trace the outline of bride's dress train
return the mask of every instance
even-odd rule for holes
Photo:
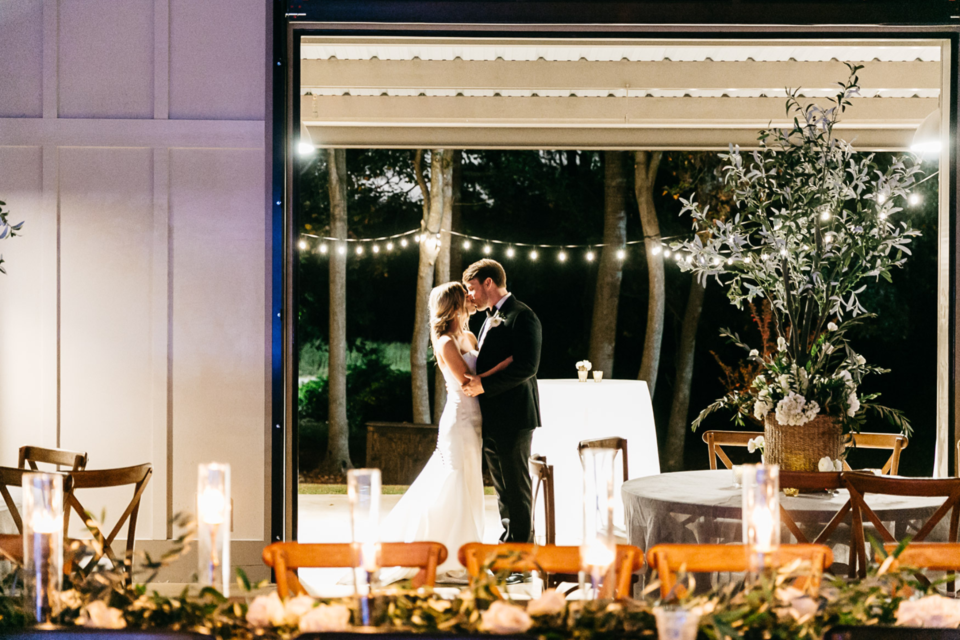
[[[438,567],[438,579],[447,574],[458,577],[464,574],[457,558],[459,547],[466,543],[482,541],[484,525],[484,496],[481,465],[482,455],[481,416],[478,400],[464,395],[459,382],[446,368],[442,368],[447,390],[447,400],[440,419],[437,448],[421,473],[381,525],[381,541],[388,542],[434,541],[444,544],[448,551],[448,559]],[[394,567],[381,570],[380,583],[385,584],[412,577],[417,571]],[[462,354],[469,371],[475,374],[477,351]]]

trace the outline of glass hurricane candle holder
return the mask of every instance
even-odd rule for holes
[[[593,377],[594,381],[598,383],[602,381],[603,377],[603,371],[594,371],[593,373]]]
[[[60,594],[62,586],[64,556],[63,551],[63,476],[55,473],[24,473],[22,479],[22,515],[24,555],[24,590],[27,613],[33,615],[38,624],[48,627],[59,610]]]
[[[779,488],[779,465],[761,465],[743,465],[742,479],[743,489],[743,541],[748,548],[751,572],[758,572],[772,565],[774,556],[779,549],[780,539]]]
[[[373,600],[375,585],[380,567],[380,542],[379,538],[381,485],[380,469],[354,469],[347,472],[347,476],[351,521],[351,535],[355,592],[358,599],[359,617],[362,626],[375,626]]]
[[[200,585],[213,587],[229,598],[230,570],[230,532],[231,512],[230,489],[230,464],[206,463],[199,465],[198,473],[197,506],[198,568]]]
[[[581,589],[589,599],[598,599],[602,583],[613,583],[614,562],[616,558],[616,544],[613,525],[614,507],[614,461],[618,450],[613,449],[588,447],[581,450],[580,455],[583,468],[583,536],[580,552],[581,569],[579,576]]]
[[[696,640],[698,632],[701,614],[698,609],[685,609],[680,606],[666,605],[653,608],[658,634],[658,640]]]

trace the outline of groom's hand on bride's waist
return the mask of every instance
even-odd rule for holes
[[[467,381],[462,384],[462,389],[465,395],[472,397],[474,397],[484,393],[481,378],[477,376],[466,373]]]

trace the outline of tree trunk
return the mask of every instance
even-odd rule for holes
[[[622,260],[618,255],[624,248],[626,239],[627,199],[627,152],[617,151],[606,151],[604,177],[604,233],[593,306],[589,355],[594,370],[603,371],[608,377],[612,377],[613,371],[619,297],[622,278]]]
[[[693,278],[684,317],[678,354],[676,380],[673,400],[661,465],[664,471],[682,471],[684,448],[687,428],[689,424],[688,415],[697,330],[703,303],[705,287]]]
[[[461,204],[462,169],[462,151],[454,150],[451,159],[452,166],[451,201],[452,210],[450,227],[452,231],[461,231],[462,227],[461,218],[462,213]],[[450,271],[453,279],[460,279],[463,271],[462,246],[462,239],[457,236],[453,236],[450,249]]]
[[[653,198],[653,191],[662,152],[636,151],[635,156],[635,193],[641,221],[648,271],[648,310],[644,345],[641,366],[638,378],[647,382],[650,396],[653,397],[656,386],[662,341],[665,303],[665,277],[659,225]]]
[[[336,249],[329,251],[329,356],[328,379],[329,403],[328,409],[329,429],[327,453],[322,467],[328,472],[342,472],[352,467],[349,452],[349,429],[347,417],[346,367],[347,355],[346,316],[346,254],[336,250],[345,244],[347,233],[347,192],[346,153],[344,149],[328,149],[327,155],[330,209],[330,236],[336,239],[333,245]]]
[[[441,176],[444,172],[443,165],[449,163],[450,152],[443,150],[432,150],[431,155],[431,175],[437,182],[436,186],[440,186],[436,198],[432,196],[424,178],[421,165],[422,151],[417,152],[415,161],[417,177],[424,198],[424,217],[421,223],[421,240],[419,244],[419,258],[414,325],[410,354],[413,404],[413,419],[415,423],[429,424],[431,421],[427,353],[430,342],[429,313],[428,305],[430,292],[434,284],[436,262],[439,248],[436,238],[440,230],[443,214]]]
[[[434,282],[435,286],[451,281],[451,253],[453,237],[450,232],[452,226],[453,204],[452,190],[453,184],[452,174],[453,168],[452,157],[459,156],[460,150],[449,150],[442,156],[438,153],[438,157],[445,157],[440,172],[434,168],[431,172],[431,184],[432,204],[440,200],[437,205],[441,210],[440,237],[440,244],[436,261]],[[446,393],[445,380],[438,364],[434,368],[435,381],[433,417],[438,422],[446,401]]]

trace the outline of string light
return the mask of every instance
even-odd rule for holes
[[[652,251],[653,255],[657,255],[661,253],[662,249],[661,245],[658,244],[653,247]]]
[[[626,254],[625,250],[621,249],[619,249],[616,254],[617,258],[621,260],[625,259],[626,255]]]
[[[471,248],[471,244],[470,240],[465,240],[462,245],[464,249],[469,249]]]
[[[909,196],[908,201],[911,206],[916,206],[921,202],[921,198],[919,194],[915,193],[911,193]]]
[[[885,203],[887,198],[885,194],[884,193],[880,193],[877,197],[877,201],[880,205]]]
[[[586,260],[589,261],[593,261],[595,256],[594,252],[589,250],[586,254]]]
[[[538,260],[538,253],[535,249],[530,252],[530,259],[534,261]]]
[[[669,258],[671,254],[671,251],[668,249],[664,249],[663,253],[664,257],[665,258]]]
[[[415,234],[413,239],[415,243],[419,243],[421,239],[421,237],[418,233],[416,236]]]
[[[483,249],[483,253],[486,255],[490,255],[492,251],[492,249],[489,245],[485,245]]]
[[[326,244],[321,244],[319,248],[320,253],[323,254],[327,254],[328,250],[328,248]]]
[[[564,251],[560,251],[558,255],[558,260],[561,262],[565,262],[567,257],[565,252]]]
[[[821,213],[820,218],[825,221],[830,219],[831,215],[829,209],[825,208],[824,208]]]
[[[506,250],[506,254],[508,258],[513,258],[515,254],[515,250],[512,248],[514,247],[510,247]]]
[[[401,239],[400,244],[403,248],[407,247],[408,243],[406,239]]]
[[[298,245],[301,250],[306,250],[308,247],[308,243],[304,240],[300,240],[298,244]]]
[[[362,255],[363,253],[363,249],[362,245],[358,245],[356,248],[356,254],[358,255]]]
[[[394,247],[394,245],[392,242],[388,242],[386,246],[387,251],[392,251]]]
[[[342,245],[338,247],[338,252],[341,256],[342,255],[346,254],[346,246],[344,245]]]
[[[372,250],[374,254],[379,253],[380,249],[378,245],[373,245]]]

